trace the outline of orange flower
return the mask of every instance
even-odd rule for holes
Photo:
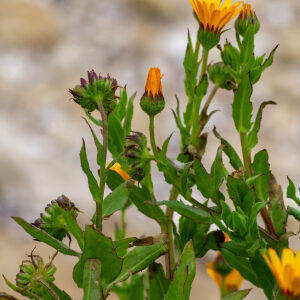
[[[222,287],[222,274],[216,270],[216,264],[219,266],[223,264],[226,270],[226,266],[228,267],[221,254],[218,250],[217,255],[217,256],[213,262],[207,263],[207,272],[210,277],[214,280],[220,289],[221,291]],[[232,269],[230,272],[225,275],[225,282],[224,287],[226,291],[226,292],[237,291],[239,288],[243,280],[243,278],[240,274],[236,269]],[[231,240],[230,239],[227,233],[224,233],[225,237],[225,238],[224,242],[228,242]]]
[[[239,17],[244,19],[248,19],[250,17],[254,18],[255,17],[255,13],[254,13],[250,4],[243,3],[243,5],[240,11]]]
[[[292,297],[297,300],[300,295],[300,250],[296,255],[291,248],[285,248],[282,253],[281,260],[274,249],[270,248],[268,250],[269,258],[265,253],[263,256],[268,266],[276,279],[279,286],[280,290],[286,297]]]
[[[232,5],[232,0],[225,0],[221,6],[221,0],[190,0],[192,6],[195,12],[204,31],[212,31],[218,33],[223,29],[225,25],[233,19],[240,11],[239,7],[242,2],[239,1]]]
[[[145,89],[145,94],[146,92],[148,97],[149,97],[151,93],[152,98],[154,98],[157,96],[161,96],[163,95],[162,91],[161,78],[164,76],[162,76],[159,68],[157,68],[151,67],[148,73],[147,82],[146,80]]]
[[[108,169],[110,169],[110,170],[115,172],[117,173],[126,181],[130,179],[130,177],[122,168],[121,166],[118,162],[116,163]]]

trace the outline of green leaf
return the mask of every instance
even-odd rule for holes
[[[118,120],[121,122],[125,116],[126,112],[126,107],[128,98],[127,94],[126,85],[124,88],[120,89],[120,98],[118,103],[115,109],[114,108],[114,113]]]
[[[131,275],[131,280],[126,282],[122,286],[116,285],[112,288],[112,292],[118,295],[119,299],[122,300],[144,300],[144,286],[143,277],[137,274],[132,276]]]
[[[194,279],[196,271],[195,256],[191,240],[186,245],[180,258],[175,272],[173,281],[172,281],[166,294],[164,300],[184,300],[189,299],[192,283]]]
[[[145,269],[159,257],[167,251],[168,247],[164,241],[148,246],[143,246],[137,247],[131,251],[125,256],[124,261],[121,272],[118,276],[114,281],[114,283],[120,282],[126,280],[129,276]]]
[[[266,150],[264,149],[257,153],[254,157],[253,163],[252,166],[254,174],[254,175],[263,174],[263,175],[258,178],[254,181],[254,184],[255,190],[260,201],[265,201],[265,203],[268,199],[269,190],[270,170],[270,166],[268,160],[268,154]]]
[[[84,236],[82,231],[80,227],[77,223],[75,219],[69,212],[64,209],[60,207],[59,208],[61,213],[66,223],[68,231],[72,234],[77,241],[78,244],[81,250],[83,250],[84,246]]]
[[[198,189],[202,194],[207,199],[212,197],[213,195],[214,188],[213,185],[211,178],[202,164],[199,160],[195,160],[194,165],[196,184]]]
[[[26,232],[34,238],[54,248],[60,252],[67,255],[74,256],[79,256],[81,255],[77,252],[71,249],[66,245],[60,241],[51,236],[43,230],[39,229],[32,225],[26,222],[26,221],[19,217],[12,217]]]
[[[294,200],[295,203],[299,206],[300,206],[300,198],[297,197],[296,192],[296,188],[292,180],[288,177],[289,184],[287,190],[287,197],[293,200]]]
[[[101,166],[102,156],[103,151],[103,147],[99,140],[94,131],[86,119],[84,117],[84,120],[88,126],[93,136],[94,142],[96,146],[97,150],[97,163],[100,167]]]
[[[59,289],[53,282],[48,282],[48,284],[55,293],[59,298],[61,300],[72,300],[70,296],[63,290]]]
[[[251,126],[252,110],[252,104],[250,100],[252,93],[252,86],[249,74],[245,74],[240,84],[239,84],[237,92],[234,94],[234,98],[232,106],[232,114],[234,121],[236,129],[241,133],[246,133],[250,130]]]
[[[146,202],[151,202],[151,197],[149,192],[148,189],[144,188],[140,188],[136,186],[133,186],[131,191],[130,194],[130,198],[134,204],[138,209],[140,211],[145,215],[155,220],[160,224],[166,224],[167,220],[168,220],[163,211],[157,206]]]
[[[271,52],[269,56],[264,62],[264,63],[255,70],[251,70],[251,80],[254,85],[259,79],[263,71],[274,63],[273,62],[274,55],[279,45],[277,45]]]
[[[105,236],[96,230],[89,226],[86,226],[85,235],[85,245],[83,253],[79,261],[75,266],[73,272],[73,278],[79,288],[83,286],[83,280],[84,266],[86,261],[90,258],[96,258],[100,259],[101,267],[101,285],[107,284],[111,282],[117,277],[121,270],[122,266],[122,259],[117,255],[115,247],[111,239]]]
[[[235,170],[237,170],[242,167],[243,167],[243,163],[234,149],[231,145],[231,144],[221,137],[221,135],[217,132],[216,127],[214,127],[213,132],[217,138],[221,141],[221,145],[225,146],[223,148],[224,153],[229,157],[230,163]]]
[[[276,232],[279,236],[283,235],[286,231],[286,225],[288,216],[288,212],[287,212],[285,207],[281,185],[278,184],[273,174],[271,172],[270,174],[270,178],[269,199],[269,204],[268,202],[269,208],[269,213],[273,224],[275,228]]]
[[[120,185],[125,182],[123,178],[116,172],[111,170],[107,170],[107,185],[111,190],[112,191],[118,187]]]
[[[132,186],[129,182],[124,182],[115,189],[104,199],[103,204],[103,210],[102,214],[104,218],[105,217],[109,216],[114,213],[114,212],[123,208],[128,200],[130,191]]]
[[[159,205],[165,205],[167,206],[181,215],[190,219],[197,223],[201,224],[202,223],[211,224],[211,218],[209,213],[199,208],[196,208],[189,205],[187,205],[182,202],[176,200],[172,200],[166,201],[160,201],[156,203]]]
[[[162,265],[154,262],[154,263],[149,266],[149,281],[148,298],[149,300],[153,300],[164,299],[164,297],[167,291],[170,284],[170,280],[166,279]]]
[[[242,65],[242,69],[245,75],[251,68],[254,62],[255,62],[254,57],[254,27],[252,26],[248,26],[240,48],[240,64]]]
[[[84,140],[82,140],[82,145],[80,153],[81,167],[85,174],[86,174],[88,181],[89,189],[93,198],[93,200],[97,202],[100,198],[100,192],[99,187],[97,181],[94,176],[90,169],[89,164],[86,153],[86,149]]]
[[[130,98],[128,102],[126,113],[123,125],[124,131],[124,135],[125,137],[130,134],[131,130],[131,125],[133,116],[134,108],[134,100],[136,96],[136,91]]]
[[[259,283],[250,263],[248,259],[242,256],[239,256],[235,254],[224,248],[221,248],[221,253],[227,263],[233,268],[237,269],[243,277],[253,283],[254,285],[259,286]]]
[[[248,295],[251,290],[252,289],[243,289],[245,290],[236,291],[229,294],[221,298],[221,300],[239,300],[243,299]]]
[[[123,151],[125,140],[124,130],[119,119],[113,114],[115,113],[111,113],[108,117],[108,148],[114,159],[115,158]]]
[[[223,147],[222,145],[218,147],[217,153],[214,161],[211,167],[211,174],[212,184],[214,188],[215,191],[218,191],[223,181],[224,177],[223,165],[222,158],[222,153]]]
[[[258,110],[256,118],[251,131],[249,132],[247,140],[247,153],[249,154],[251,151],[256,145],[258,141],[258,139],[257,135],[260,128],[260,127],[262,116],[263,109],[268,105],[274,105],[277,103],[273,101],[266,101],[261,104]]]
[[[91,259],[87,259],[84,265],[83,283],[83,287],[84,293],[83,300],[92,300],[90,299],[100,300],[100,292],[101,282],[100,284],[101,276],[101,264],[99,259],[95,259],[89,258]]]
[[[130,246],[131,244],[137,240],[137,238],[133,237],[131,238],[123,238],[119,240],[114,241],[114,245],[116,249],[117,253],[120,257],[122,257],[126,254],[127,250]]]
[[[210,224],[196,224],[191,220],[182,216],[181,215],[179,222],[179,231],[181,243],[181,247],[180,252],[182,252],[185,245],[191,240],[192,240],[194,250],[195,248],[195,254],[197,258],[200,253],[201,249],[203,248],[205,243],[207,239],[207,233],[210,227]]]
[[[247,221],[246,216],[236,211],[235,211],[231,213],[232,219],[232,227],[235,232],[239,233],[240,236],[244,236],[247,232]]]
[[[222,51],[221,52],[221,56],[224,64],[230,66],[233,70],[238,71],[239,71],[240,67],[240,54],[238,49],[233,46],[227,40],[224,46],[224,50]]]
[[[272,297],[273,291],[275,284],[274,276],[272,274],[270,270],[262,256],[258,251],[255,256],[250,258],[250,263],[252,267],[252,268],[256,275],[259,283],[259,286],[263,289],[265,294],[269,300],[273,299]]]

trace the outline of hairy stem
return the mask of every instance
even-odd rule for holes
[[[154,117],[155,116],[151,115],[149,117],[149,128],[150,138],[150,142],[153,153],[156,160],[159,160],[159,154],[157,149],[155,140],[154,125]]]
[[[251,165],[251,158],[249,153],[248,153],[246,148],[247,144],[247,134],[245,133],[240,133],[240,138],[242,150],[244,165],[246,173],[246,177],[248,178],[254,175],[253,174],[253,173]],[[277,237],[277,234],[273,224],[270,216],[268,211],[266,207],[262,208],[260,212],[266,227],[270,234],[274,236],[275,237]]]
[[[106,162],[107,153],[108,141],[108,132],[107,119],[103,105],[101,101],[100,100],[99,106],[100,113],[101,115],[102,121],[103,149],[101,162],[100,169],[100,184],[99,188],[100,192],[100,196],[97,202],[96,203],[96,227],[101,233],[102,231],[102,209],[106,179],[106,172],[105,168]]]
[[[193,107],[192,124],[191,144],[196,147],[199,133],[199,113],[202,100],[202,98],[198,98],[200,97],[194,99]],[[205,72],[206,72],[208,56],[209,51],[204,49],[203,48],[202,59],[202,67],[200,77],[200,81]]]

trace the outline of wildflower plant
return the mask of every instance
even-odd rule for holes
[[[18,217],[12,217],[22,228],[36,240],[47,244],[60,254],[73,256],[78,259],[72,271],[75,284],[83,290],[83,300],[105,300],[112,292],[121,299],[188,300],[196,271],[196,261],[204,257],[210,250],[217,251],[216,258],[207,265],[207,271],[220,289],[220,298],[224,300],[244,299],[251,289],[239,290],[243,280],[264,291],[266,299],[300,300],[300,253],[295,254],[289,247],[289,237],[298,233],[287,232],[288,217],[300,221],[300,202],[294,182],[289,177],[286,197],[296,202],[293,207],[285,207],[284,195],[271,170],[268,151],[264,149],[256,152],[263,111],[268,106],[276,103],[272,101],[261,102],[256,114],[253,112],[252,93],[256,83],[262,78],[263,71],[272,65],[277,46],[267,55],[258,56],[255,52],[255,36],[261,26],[250,4],[228,0],[190,0],[199,26],[194,46],[189,32],[184,62],[186,102],[184,113],[180,111],[179,99],[173,114],[180,137],[180,147],[176,160],[168,157],[168,147],[172,134],[160,146],[155,143],[155,118],[165,107],[160,68],[150,68],[143,95],[139,96],[142,110],[148,115],[149,127],[149,138],[137,128],[132,128],[135,94],[128,98],[126,86],[120,86],[114,78],[101,76],[93,70],[70,91],[75,102],[82,107],[96,147],[98,170],[92,170],[88,159],[84,139],[80,152],[81,167],[86,176],[91,198],[95,204],[95,211],[89,224],[81,226],[76,222],[80,210],[65,196],[61,196],[47,206],[45,212],[33,224]],[[5,277],[6,283],[15,291],[31,299],[72,299],[69,295],[55,284],[55,258],[45,265],[41,256],[30,254],[30,259],[22,263],[15,284]],[[207,134],[204,130],[215,111],[210,111],[210,105],[216,94],[222,88],[232,93],[232,117],[235,129],[240,138],[240,149],[236,149],[214,128],[209,134],[214,135],[220,143],[210,170],[204,168],[203,159],[207,142]],[[159,225],[161,233],[155,236],[148,232],[144,238],[128,236],[126,232],[126,211],[131,206],[135,206],[138,212]],[[152,179],[152,169],[155,165],[164,176],[165,184],[170,190],[169,199],[162,199],[155,191],[156,187]],[[121,216],[120,225],[116,228],[114,236],[107,236],[103,231],[103,222],[118,210]],[[220,37],[228,27],[228,23],[235,18],[235,42],[226,40],[225,44],[220,44]],[[209,53],[212,48],[219,49],[219,60],[213,64],[209,63]],[[178,224],[173,220],[174,211],[180,215]],[[222,162],[225,157],[230,161],[228,166]],[[196,196],[192,189],[197,189],[201,195]],[[263,220],[262,224],[258,222],[259,214]],[[106,197],[105,188],[111,191]],[[74,241],[79,245],[74,250]]]

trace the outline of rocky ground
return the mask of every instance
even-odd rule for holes
[[[185,50],[187,27],[194,33],[196,29],[189,0],[14,0],[1,0],[0,19],[0,162],[1,166],[0,177],[0,271],[13,281],[20,263],[35,245],[45,258],[53,253],[48,248],[32,241],[10,220],[9,215],[20,215],[28,220],[34,220],[49,201],[64,193],[86,214],[80,216],[81,223],[88,222],[93,210],[93,204],[88,192],[86,180],[80,169],[79,154],[81,138],[85,136],[91,160],[96,156],[88,130],[81,118],[83,112],[71,101],[67,89],[77,84],[80,77],[84,76],[86,71],[93,68],[98,72],[116,77],[121,85],[127,84],[129,93],[138,92],[137,99],[142,95],[149,66],[159,66],[164,74],[163,85],[167,108],[157,119],[158,143],[162,142],[170,132],[174,123],[169,109],[175,106],[174,93],[178,95],[181,102],[185,103],[182,62]],[[299,186],[300,178],[300,125],[300,22],[298,16],[300,12],[300,2],[291,0],[252,0],[252,4],[263,27],[257,37],[257,52],[270,52],[276,44],[280,44],[273,67],[264,72],[261,83],[256,85],[253,97],[255,109],[261,101],[274,100],[279,105],[265,109],[258,150],[267,147],[269,154],[272,171],[285,188],[287,184],[286,175],[290,176]],[[232,127],[230,93],[220,92],[211,108],[222,110],[209,122],[209,130],[214,124],[223,135],[238,147],[238,138]],[[213,258],[211,254],[199,263],[198,276],[194,284],[191,299],[217,299],[217,290],[205,272],[205,262]],[[61,286],[70,292],[74,300],[81,299],[77,289],[72,282],[71,274],[72,258],[57,257],[57,282],[61,280]],[[129,213],[128,234],[140,236],[159,232],[155,226],[132,209]],[[144,116],[137,104],[133,128],[147,132]],[[218,143],[211,135],[205,161],[209,166]],[[113,216],[105,225],[105,231],[111,232],[119,216]],[[171,144],[170,155],[176,156],[178,139],[176,133]],[[253,290],[247,299],[265,299],[261,291]],[[168,192],[157,182],[159,196],[164,198]],[[209,61],[218,61],[217,51],[210,56]],[[9,291],[1,279],[0,291]],[[224,33],[224,38],[233,39],[231,31]],[[294,240],[294,249],[300,250],[299,240]],[[290,219],[290,228],[296,230],[294,222]]]

